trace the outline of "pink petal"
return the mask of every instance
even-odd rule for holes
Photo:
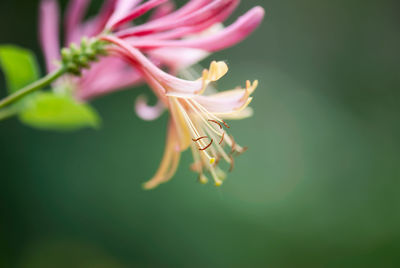
[[[211,18],[195,25],[182,27],[158,33],[149,34],[140,38],[146,38],[156,40],[174,39],[183,37],[190,34],[194,34],[199,33],[205,30],[218,23],[225,21],[229,16],[236,8],[239,2],[240,1],[235,1],[230,5],[224,9],[218,14]],[[132,37],[132,41],[136,40],[135,37]]]
[[[134,69],[133,69],[123,61],[120,59],[112,57],[102,59],[99,63],[94,64],[91,69],[84,72],[82,78],[80,79],[77,93],[77,97],[83,100],[93,99],[95,97],[136,85],[143,81],[142,75]]]
[[[188,48],[158,48],[160,49],[151,50],[148,54],[153,58],[159,60],[162,64],[166,65],[170,68],[172,73],[175,73],[180,70],[188,67],[202,60],[207,57],[209,53],[203,50]]]
[[[130,29],[123,30],[117,33],[116,32],[117,36],[123,38],[135,35],[140,35],[177,28],[178,27],[183,27],[192,26],[206,22],[212,20],[225,10],[231,9],[231,6],[236,6],[239,0],[216,0],[202,7],[201,8],[179,18],[175,18],[173,19],[164,17],[163,19],[158,20],[147,23],[140,26],[130,28]],[[216,22],[214,21],[212,24]]]
[[[201,95],[193,96],[194,101],[195,100],[210,112],[215,113],[231,113],[245,105],[248,99],[248,95],[244,89],[242,90],[236,90],[231,96],[219,97],[211,95],[207,96]],[[225,91],[221,93],[227,93]]]
[[[139,4],[142,0],[118,0],[114,11],[107,23],[106,26],[107,29],[112,29],[114,24],[118,22],[119,20],[128,15],[133,8]]]
[[[86,11],[90,2],[90,0],[71,0],[68,5],[66,13],[65,27],[66,29],[66,44],[64,44],[68,46],[71,42],[79,42],[81,35],[80,29],[80,25],[84,17]]]
[[[147,99],[144,95],[142,96],[137,97],[135,104],[135,110],[138,116],[142,119],[148,121],[154,120],[158,118],[163,112],[165,109],[165,107],[162,101],[158,100],[157,104],[153,106],[148,105],[147,103]]]
[[[103,4],[100,11],[97,16],[84,23],[81,27],[82,29],[82,36],[92,37],[93,36],[100,34],[104,29],[106,24],[113,12],[116,4],[117,0],[106,0]]]
[[[138,17],[139,17],[145,13],[153,8],[166,2],[168,0],[150,0],[145,3],[139,6],[124,16],[121,17],[111,25],[109,25],[111,31],[112,30],[120,26],[129,21],[131,21]]]
[[[168,88],[168,90],[172,90],[181,92],[194,93],[200,91],[202,88],[203,84],[202,80],[191,81],[183,80],[166,73],[160,69],[149,60],[137,49],[133,47],[126,42],[121,39],[117,38],[113,36],[103,36],[102,39],[113,43],[125,51],[125,56],[129,58],[133,61],[138,63],[138,64],[147,74],[152,76],[155,78],[161,83],[165,84]]]
[[[232,46],[246,38],[249,35],[258,27],[262,20],[264,15],[264,11],[262,7],[255,7],[239,18],[238,20],[218,33],[210,36],[193,39],[177,40],[154,40],[142,38],[141,40],[128,40],[131,44],[138,48],[145,49],[152,49],[162,47],[186,47],[202,49],[211,52],[220,50]]]
[[[157,7],[151,16],[150,15],[149,21],[159,19],[169,14],[174,10],[175,6],[173,2],[169,1]]]
[[[40,5],[39,32],[40,37],[40,41],[45,58],[46,62],[47,71],[49,72],[53,71],[57,67],[54,63],[55,60],[59,60],[60,56],[59,49],[60,51],[59,36],[59,8],[57,2],[53,0],[42,0]]]
[[[157,21],[158,22],[164,22],[168,21],[175,20],[193,12],[204,6],[214,0],[189,0],[186,4],[177,10],[165,16],[160,16]]]

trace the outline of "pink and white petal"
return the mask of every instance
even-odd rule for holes
[[[55,61],[60,60],[59,27],[59,8],[56,0],[42,0],[40,4],[39,32],[39,36],[40,42],[44,55],[46,63],[47,72],[51,72],[57,67]]]
[[[144,95],[142,95],[137,97],[135,104],[135,110],[137,115],[142,119],[147,121],[151,121],[156,119],[164,112],[165,108],[165,107],[162,101],[158,100],[158,102],[153,106],[148,105],[147,102],[147,97]]]
[[[170,21],[176,20],[199,9],[214,0],[189,0],[187,3],[180,8],[163,16],[156,16],[149,21],[151,22],[145,23],[151,25],[162,23],[167,23]],[[173,10],[174,6],[173,2],[171,0],[169,7],[169,9]],[[167,5],[168,3],[164,4]]]
[[[121,17],[112,24],[109,29],[113,30],[124,24],[137,18],[141,16],[150,10],[168,1],[169,0],[149,0],[143,4],[138,6],[128,13]]]
[[[175,73],[182,69],[189,67],[195,64],[209,56],[208,52],[202,50],[189,48],[158,48],[160,49],[151,50],[148,54],[153,58],[159,60],[162,64],[166,65],[170,68],[172,73]]]
[[[141,35],[178,28],[179,27],[185,27],[197,25],[207,23],[205,27],[206,28],[219,21],[214,18],[223,19],[232,12],[237,5],[238,0],[216,0],[200,8],[177,19],[169,19],[165,17],[163,19],[157,20],[135,27],[130,28],[116,33],[117,36],[123,38],[136,35]]]
[[[231,113],[226,113],[218,114],[220,113],[215,113],[215,115],[222,119],[227,120],[238,120],[245,119],[250,117],[254,114],[254,110],[250,107],[245,107],[245,108],[235,112]]]
[[[127,64],[118,59],[110,58],[111,59],[120,61],[122,62],[113,62],[109,60],[107,61],[98,63],[94,68],[83,75],[85,79],[81,79],[79,86],[79,90],[75,93],[79,99],[86,100],[92,99],[96,97],[137,85],[143,81],[142,75],[136,70],[127,65]]]
[[[81,30],[80,25],[84,17],[86,11],[90,3],[90,0],[71,0],[68,5],[67,8],[65,22],[66,36],[66,40],[65,45],[67,46],[73,42],[77,43],[81,37]]]
[[[175,8],[175,6],[173,2],[171,1],[169,1],[157,7],[151,15],[149,19],[149,21],[151,21],[159,19],[172,13]]]
[[[102,36],[101,39],[108,41],[113,43],[125,51],[125,56],[130,58],[130,59],[139,63],[138,65],[150,75],[156,79],[159,82],[166,86],[166,91],[176,91],[190,93],[200,92],[203,88],[203,82],[201,79],[193,81],[184,80],[171,75],[165,72],[159,68],[155,65],[137,49],[133,47],[123,40],[113,36],[107,35],[109,36]]]
[[[115,9],[113,13],[109,19],[106,24],[106,28],[109,29],[113,29],[115,24],[124,17],[129,14],[130,11],[135,7],[143,1],[141,0],[118,0],[116,4]]]
[[[177,27],[171,30],[149,34],[142,37],[144,38],[162,40],[168,39],[185,38],[197,38],[201,36],[207,36],[212,33],[216,33],[223,29],[223,25],[222,24],[236,8],[239,2],[240,1],[233,1],[230,5],[225,8],[219,13],[212,17],[206,20],[201,23],[199,23],[192,25],[185,25],[182,27]],[[188,36],[192,34],[194,36]],[[215,30],[218,29],[218,31]]]
[[[82,28],[81,32],[82,36],[92,37],[101,33],[105,27],[106,24],[108,20],[112,14],[114,10],[117,0],[105,0],[98,15],[93,18],[82,24],[81,28]]]
[[[236,89],[227,91],[208,96],[200,95],[195,96],[192,98],[210,112],[215,113],[231,113],[235,112],[244,108],[249,104],[251,100],[250,95],[250,91],[246,89]]]
[[[136,84],[141,82],[141,74],[137,70],[132,68],[124,61],[117,57],[107,57],[101,59],[101,61],[93,64],[89,70],[84,70],[82,76],[79,80],[79,89],[77,94],[81,98],[88,99],[122,88]]]
[[[188,27],[182,27],[175,29],[162,32],[156,33],[151,34],[140,37],[131,37],[123,38],[129,42],[136,42],[136,40],[150,39],[151,40],[164,40],[181,38],[186,39],[195,39],[200,37],[204,37],[215,34],[219,32],[225,28],[220,22],[216,23],[213,19],[204,23]]]
[[[202,49],[211,52],[220,50],[234,45],[240,42],[253,32],[260,24],[264,16],[264,9],[261,7],[254,7],[232,24],[218,33],[208,36],[195,39],[173,40],[157,40],[147,39],[135,40],[134,43],[135,47],[143,49],[154,49],[160,47],[186,47]],[[133,46],[133,42],[131,42]]]

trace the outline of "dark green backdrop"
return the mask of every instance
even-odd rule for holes
[[[145,86],[98,99],[93,103],[103,118],[103,126],[99,131],[89,129],[71,133],[42,132],[23,126],[15,119],[0,123],[0,267],[7,267],[208,267],[400,267],[400,205],[399,122],[400,2],[396,0],[369,1],[346,0],[250,1],[246,0],[235,14],[240,14],[258,3],[266,9],[266,18],[260,29],[243,43],[203,61],[205,67],[211,59],[227,60],[231,71],[219,85],[222,89],[242,84],[247,79],[260,79],[253,104],[255,116],[245,121],[231,122],[232,132],[239,141],[251,149],[237,161],[237,168],[221,188],[199,185],[188,168],[191,156],[187,152],[173,181],[153,191],[143,191],[140,184],[153,175],[162,156],[167,115],[153,122],[143,122],[133,113],[133,101],[138,94],[150,91]],[[13,43],[33,49],[43,63],[37,40],[37,0],[0,0],[0,43]],[[1,76],[0,93],[4,97],[4,80]]]

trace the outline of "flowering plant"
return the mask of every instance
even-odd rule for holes
[[[222,24],[239,4],[239,0],[190,0],[177,10],[170,0],[105,0],[101,9],[95,17],[83,20],[90,0],[70,0],[65,17],[65,47],[60,50],[59,31],[59,8],[56,0],[42,0],[40,7],[39,39],[45,56],[47,75],[39,80],[34,57],[26,50],[11,46],[0,46],[0,65],[6,75],[10,95],[0,101],[0,120],[17,115],[24,124],[43,129],[76,129],[87,126],[97,126],[100,118],[88,103],[93,98],[145,82],[159,99],[155,106],[148,106],[145,97],[140,96],[136,101],[136,112],[143,120],[153,120],[166,110],[170,116],[164,155],[158,171],[144,186],[147,190],[167,181],[173,176],[178,166],[181,152],[190,148],[193,155],[192,171],[197,172],[200,183],[208,182],[206,175],[210,174],[218,187],[227,175],[218,165],[221,160],[227,162],[232,170],[235,156],[244,152],[247,148],[239,146],[228,132],[229,126],[225,120],[246,118],[253,113],[248,106],[252,99],[251,95],[259,83],[246,81],[244,89],[240,87],[218,93],[212,85],[229,71],[225,62],[212,61],[209,68],[205,70],[194,79],[185,75],[190,67],[211,54],[240,42],[256,29],[263,19],[264,11],[261,7],[254,7],[226,28]],[[149,20],[142,24],[133,24],[139,17],[152,10]],[[50,91],[41,90],[47,86],[52,86]]]

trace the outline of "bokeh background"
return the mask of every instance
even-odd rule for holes
[[[87,129],[72,133],[43,132],[21,125],[16,118],[0,123],[0,267],[102,267],[106,268],[133,267],[400,267],[400,143],[399,139],[400,41],[400,2],[396,0],[369,1],[343,0],[253,1],[245,0],[230,21],[257,3],[266,9],[266,19],[258,31],[241,44],[214,55],[212,59],[227,60],[231,72],[218,84],[223,89],[243,84],[246,79],[260,79],[253,104],[255,116],[245,121],[231,122],[232,132],[240,143],[249,146],[249,151],[238,159],[236,169],[221,188],[196,184],[196,175],[187,169],[192,156],[187,152],[173,181],[152,191],[143,191],[140,185],[154,174],[163,153],[167,115],[153,122],[143,122],[133,113],[133,101],[138,94],[151,94],[146,86],[116,93],[92,102],[103,118],[102,128],[98,130]],[[32,49],[43,64],[37,40],[37,18],[38,0],[1,0],[0,5],[0,43],[13,43]],[[5,96],[4,78],[1,74],[0,95]],[[92,13],[101,2],[93,0]],[[207,67],[210,58],[202,63]]]

